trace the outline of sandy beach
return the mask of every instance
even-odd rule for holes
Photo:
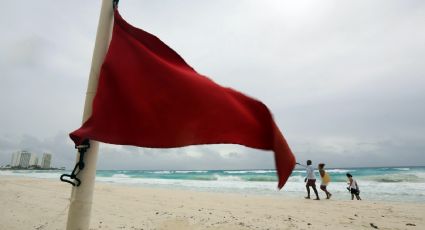
[[[402,203],[390,202],[325,200],[317,201],[304,199],[301,193],[299,198],[285,198],[283,194],[279,196],[242,195],[238,194],[198,192],[183,190],[155,189],[100,183],[96,183],[95,192],[90,229],[425,229],[425,203]],[[69,185],[56,180],[1,176],[0,181],[0,200],[1,206],[0,229],[65,229],[71,188]]]

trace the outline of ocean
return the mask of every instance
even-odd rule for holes
[[[182,189],[200,191],[262,195],[267,195],[289,197],[302,197],[306,195],[304,183],[305,171],[301,169],[295,169],[282,191],[276,190],[277,182],[276,171],[268,169],[260,170],[254,170],[97,170],[96,181],[131,186],[172,189]],[[351,199],[351,194],[346,190],[347,182],[346,173],[351,173],[358,183],[361,191],[360,195],[363,200],[409,202],[418,202],[425,203],[425,167],[379,167],[375,168],[340,168],[326,169],[331,177],[331,182],[327,189],[333,194],[332,199],[343,200]],[[59,178],[62,173],[71,173],[67,171],[18,170],[1,170],[0,175],[18,176],[57,179],[60,184]],[[326,195],[319,189],[319,194],[323,199]],[[320,177],[316,169],[316,178]],[[319,187],[320,179],[318,179],[317,186]]]

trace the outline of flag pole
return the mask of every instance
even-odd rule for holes
[[[67,224],[67,230],[81,229],[84,230],[89,229],[92,203],[96,171],[96,165],[98,153],[99,143],[95,141],[90,141],[90,147],[85,154],[84,161],[86,166],[78,175],[81,181],[81,186],[74,186],[71,193]],[[111,38],[113,18],[113,0],[102,0],[101,10],[100,15],[91,65],[83,115],[83,123],[92,115],[92,105],[93,99],[96,93],[100,69],[106,55]],[[77,161],[78,163],[79,156],[77,156]]]

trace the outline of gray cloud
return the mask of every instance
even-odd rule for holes
[[[99,161],[99,168],[110,168],[119,169],[123,168],[134,169],[177,169],[182,170],[197,169],[233,169],[237,168],[241,169],[248,168],[271,168],[274,166],[273,159],[273,154],[270,152],[259,151],[246,148],[245,147],[225,145],[218,146],[194,146],[182,148],[168,149],[125,148],[104,148],[100,150]]]
[[[73,144],[65,137],[67,137],[65,133],[59,133],[53,136],[41,139],[30,135],[14,136],[4,137],[6,136],[0,136],[0,165],[5,165],[10,164],[13,152],[20,150],[26,150],[37,155],[41,157],[43,153],[52,153],[52,167],[65,167],[69,168],[73,167],[76,157],[76,152],[73,147]]]
[[[405,165],[412,166],[424,166],[423,154],[425,146],[423,139],[421,140],[406,140],[402,139],[394,140],[386,140],[366,142],[357,141],[352,139],[344,140],[338,137],[338,138],[326,140],[322,140],[322,143],[318,143],[304,142],[300,144],[298,155],[300,161],[304,162],[308,159],[312,160],[314,164],[321,162],[325,162],[330,167],[356,167],[393,166]],[[416,158],[416,162],[411,161]]]
[[[183,4],[176,0],[161,2],[130,0],[120,3],[120,13],[132,24],[155,34],[181,54],[196,70],[210,77],[220,84],[231,87],[261,100],[269,106],[298,159],[303,161],[308,158],[328,162],[333,166],[414,165],[425,165],[424,147],[425,115],[425,68],[422,62],[425,58],[425,3],[421,1],[281,1],[275,0],[259,1],[188,1]],[[75,1],[71,2],[18,0],[2,3],[3,12],[0,16],[0,70],[0,165],[9,163],[11,152],[25,148],[34,152],[51,151],[58,166],[72,166],[76,154],[66,134],[80,126],[81,118],[100,5],[98,1]],[[273,167],[272,154],[246,148],[222,146],[205,146],[166,150],[148,149],[106,146],[101,147],[98,168],[157,168],[180,169],[223,168],[254,168]]]
[[[241,146],[231,145],[212,145],[192,146],[183,148],[163,149],[154,149],[125,146],[101,145],[99,152],[98,163],[97,169],[179,169],[183,170],[196,169],[219,169],[270,168],[274,167],[273,156],[271,152],[256,150]],[[5,165],[10,163],[12,153],[19,149],[26,150],[41,156],[45,152],[52,153],[52,165],[59,167],[65,166],[69,169],[72,168],[76,158],[76,152],[71,142],[65,133],[59,133],[56,135],[42,140],[35,137],[26,135],[12,138],[0,137],[0,162]]]

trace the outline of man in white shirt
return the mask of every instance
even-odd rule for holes
[[[312,166],[312,162],[311,160],[307,160],[307,165],[303,165],[299,163],[296,163],[306,168],[306,171],[307,175],[305,179],[307,192],[307,197],[304,198],[309,199],[310,199],[310,187],[312,187],[314,192],[316,196],[316,199],[314,200],[320,200],[316,187],[316,184],[315,186],[316,179],[314,171],[314,167]]]

